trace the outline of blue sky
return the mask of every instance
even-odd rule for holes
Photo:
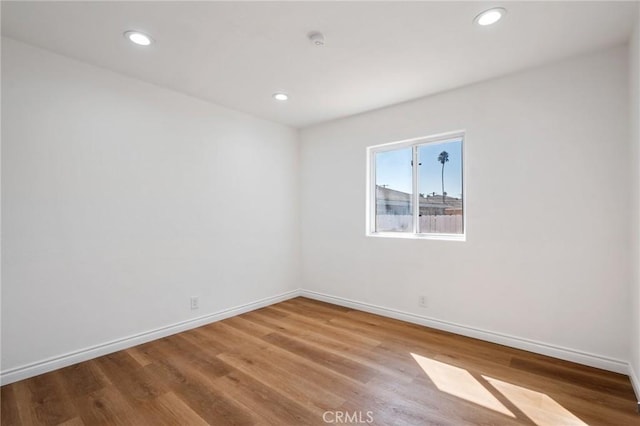
[[[434,192],[438,194],[442,194],[441,177],[442,164],[438,160],[439,154],[443,151],[447,151],[449,155],[449,160],[445,165],[444,172],[445,190],[449,196],[461,197],[462,191],[462,142],[458,140],[444,143],[430,143],[419,146],[418,151],[420,165],[419,174],[419,192],[426,194]],[[411,192],[412,181],[411,158],[411,146],[403,149],[376,153],[376,185],[386,185],[390,188],[409,193]]]

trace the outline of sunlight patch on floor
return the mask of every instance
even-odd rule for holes
[[[536,391],[531,390],[486,376],[481,376],[486,380],[528,417],[538,426],[553,426],[561,424],[565,426],[587,426],[584,422],[547,395]]]
[[[412,353],[411,355],[429,377],[439,390],[449,394],[466,400],[511,417],[515,419],[515,415],[508,409],[466,370],[461,368],[437,361]]]

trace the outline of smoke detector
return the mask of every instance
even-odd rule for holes
[[[308,34],[308,38],[312,44],[319,47],[324,46],[325,42],[325,39],[323,34],[319,32],[312,32]]]

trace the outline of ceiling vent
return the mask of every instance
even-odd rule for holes
[[[319,47],[324,46],[325,42],[325,39],[323,34],[319,32],[312,32],[308,34],[308,38],[311,42],[314,45]]]

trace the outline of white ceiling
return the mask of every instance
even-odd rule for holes
[[[396,2],[8,2],[2,1],[2,34],[38,46],[109,69],[261,117],[296,127],[302,127],[420,97],[574,55],[627,42],[638,2]],[[504,6],[509,11],[504,19],[493,27],[479,27],[471,22],[480,11],[496,5]],[[130,44],[121,34],[128,29],[142,30],[153,36],[157,42],[148,49]],[[305,36],[312,30],[324,32],[327,45],[319,48],[312,45]],[[271,96],[277,90],[292,95],[287,103],[275,102]]]

